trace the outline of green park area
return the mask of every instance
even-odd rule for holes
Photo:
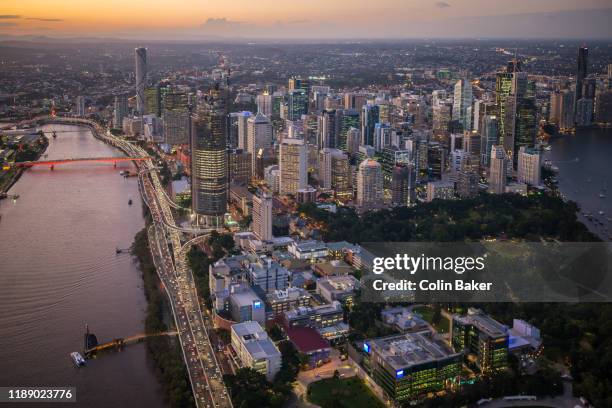
[[[449,329],[449,320],[441,314],[439,310],[437,312],[434,308],[427,306],[419,306],[421,307],[416,307],[412,310],[426,321],[432,325],[439,333],[448,333]]]
[[[380,401],[367,387],[358,377],[352,377],[348,378],[334,378],[324,379],[310,384],[308,392],[308,400],[313,403],[318,405],[323,408],[384,408],[384,406]]]

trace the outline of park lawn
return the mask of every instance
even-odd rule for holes
[[[427,306],[418,307],[413,309],[413,311],[421,316],[424,320],[433,325],[436,330],[440,333],[447,333],[449,330],[449,323],[448,319],[443,316],[442,315],[440,321],[437,325],[432,323],[433,317],[433,309]]]
[[[339,379],[330,378],[311,383],[308,390],[308,400],[313,403],[318,405],[323,408],[384,408],[384,406],[380,401],[367,387],[358,377],[351,377]]]

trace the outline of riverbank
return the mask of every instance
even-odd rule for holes
[[[164,336],[157,337],[148,337],[146,341],[147,352],[154,362],[156,374],[163,388],[168,401],[172,407],[190,407],[195,405],[187,372],[181,353],[180,345],[175,339]],[[170,311],[167,301],[153,263],[147,237],[146,227],[136,234],[131,249],[131,253],[138,261],[144,285],[143,287],[147,304],[145,322],[145,333],[153,333],[167,331],[168,327],[164,318]]]
[[[0,174],[0,194],[8,193],[10,189],[19,179],[22,175],[26,169],[19,167],[12,167],[8,170]],[[43,141],[35,150],[35,155],[27,161],[35,161],[39,160],[41,156],[45,153],[49,145],[49,141],[46,136],[42,135],[41,137]]]

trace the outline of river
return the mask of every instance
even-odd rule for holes
[[[612,232],[612,182],[612,129],[581,129],[574,135],[566,135],[551,140],[552,151],[545,153],[545,158],[551,160],[553,164],[559,168],[558,176],[559,188],[565,197],[578,203],[581,208],[580,220],[588,226],[591,231],[597,234],[605,240],[611,240]],[[594,221],[588,220],[583,214],[588,213],[593,215]],[[604,198],[599,198],[600,193],[605,189]]]
[[[82,350],[86,322],[100,342],[143,333],[146,304],[140,271],[129,254],[116,254],[116,248],[128,248],[144,223],[136,178],[123,178],[117,173],[122,169],[133,168],[132,164],[125,162],[115,168],[107,163],[93,163],[58,165],[53,169],[39,167],[27,170],[9,192],[21,196],[15,201],[4,199],[0,203],[0,386],[73,386],[77,388],[77,403],[72,405],[87,407],[166,407],[166,403],[143,344],[129,346],[121,352],[108,352],[89,362],[87,366],[77,369],[69,357],[69,352]],[[58,138],[51,138],[46,154],[48,159],[86,157],[119,156],[120,152],[93,137],[88,129],[73,126],[49,125],[44,128],[58,130]],[[131,197],[133,205],[127,205]]]

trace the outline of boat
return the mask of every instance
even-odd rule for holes
[[[550,145],[546,145],[545,147],[544,145],[544,150],[546,151],[550,151],[552,148],[552,146]]]
[[[605,215],[604,211],[602,210],[601,209],[598,213],[600,214],[598,215]]]
[[[86,361],[79,352],[73,352],[71,353],[70,352],[70,357],[71,357],[76,367],[80,367],[86,365]]]
[[[55,138],[57,138],[57,134],[56,131],[53,131],[52,133],[52,137]]]
[[[132,202],[133,204],[131,197],[128,202],[128,205],[132,205]]]
[[[125,176],[126,172],[127,171],[121,171],[118,173],[122,176]]]

